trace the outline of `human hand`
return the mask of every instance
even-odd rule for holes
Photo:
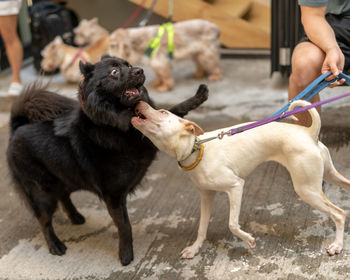
[[[336,47],[331,49],[327,52],[321,69],[321,73],[323,74],[329,72],[333,73],[325,79],[325,80],[329,81],[336,78],[343,69],[344,65],[344,61],[345,59],[343,54],[339,48],[340,47]],[[335,87],[340,85],[344,83],[346,79],[341,79],[329,85],[330,88]]]

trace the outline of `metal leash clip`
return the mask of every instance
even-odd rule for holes
[[[230,131],[225,132],[223,131],[219,133],[217,137],[217,138],[221,140],[225,135],[229,135],[228,136],[230,135]]]

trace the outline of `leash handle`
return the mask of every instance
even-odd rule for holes
[[[305,98],[305,100],[309,101],[311,99],[318,93],[324,89],[326,87],[332,83],[339,80],[344,78],[345,79],[345,83],[350,86],[350,76],[346,75],[346,74],[341,72],[336,78],[329,81],[324,80],[317,85]],[[327,72],[328,76],[332,73],[331,72]]]
[[[339,74],[339,78],[340,77],[345,79],[345,83],[350,86],[350,76],[342,72]]]
[[[303,98],[308,101],[322,90],[332,83],[343,78],[347,81],[345,81],[350,87],[350,76],[347,75],[341,72],[336,78],[331,80],[332,81],[326,81],[325,79],[332,74],[331,72],[327,72],[327,73],[321,75],[310,84],[300,93],[294,98],[288,102],[289,103],[271,116],[275,116],[287,111],[291,103],[295,101]]]

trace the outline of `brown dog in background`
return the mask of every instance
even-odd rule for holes
[[[222,79],[222,73],[220,65],[220,51],[219,53],[220,42],[219,38],[220,32],[219,28],[214,24],[204,20],[198,19],[179,22],[173,24],[174,34],[174,61],[190,59],[194,61],[197,70],[192,77],[201,78],[208,74],[209,81],[216,81]],[[133,64],[141,63],[146,65],[150,65],[156,74],[156,80],[151,83],[158,91],[164,92],[172,89],[174,85],[174,80],[171,75],[172,73],[172,67],[171,60],[168,56],[168,44],[167,31],[161,39],[161,44],[159,48],[151,58],[147,57],[144,53],[148,43],[152,38],[156,37],[159,25],[152,25],[154,26],[139,27],[115,30],[110,36],[110,45],[109,54],[113,56],[120,57],[129,61]]]
[[[156,80],[151,83],[157,90],[162,92],[172,89],[174,85],[174,81],[171,76],[172,68],[171,60],[168,58],[167,41],[167,34],[163,35],[161,46],[154,56],[150,60],[144,53],[144,52],[149,41],[156,36],[159,25],[115,30],[109,38],[108,31],[99,25],[97,17],[90,20],[83,19],[74,30],[75,36],[75,44],[82,45],[92,44],[102,38],[109,41],[109,55],[116,56],[125,59],[134,64],[141,64],[150,65],[156,74]],[[220,44],[219,37],[220,30],[216,25],[204,20],[197,19],[180,22],[174,24],[174,43],[175,47],[174,54],[174,60],[179,60],[192,59],[196,65],[197,70],[192,77],[199,78],[204,77],[206,73],[209,75],[208,79],[212,81],[220,80],[222,76],[220,65],[220,59],[219,48]]]
[[[95,17],[90,20],[82,19],[79,23],[79,24],[74,30],[74,41],[76,45],[81,46],[91,45],[103,38],[109,38],[109,33],[106,29],[99,25],[98,20],[99,19]]]
[[[83,19],[74,30],[75,36],[75,44],[82,45],[92,44],[98,40],[103,39],[109,42],[109,54],[126,60],[133,64],[142,64],[151,66],[156,74],[156,78],[152,83],[156,90],[162,92],[167,91],[172,89],[174,85],[174,80],[171,76],[172,72],[172,66],[170,58],[168,56],[168,45],[167,33],[163,36],[160,47],[151,59],[144,54],[147,44],[152,38],[156,37],[159,25],[121,29],[116,29],[109,37],[107,30],[99,25],[97,17],[90,20]],[[197,70],[193,75],[194,78],[203,78],[207,73],[209,81],[216,81],[222,79],[222,73],[220,65],[220,55],[219,51],[220,43],[219,39],[220,31],[216,25],[207,21],[198,19],[175,23],[173,26],[174,30],[174,61],[181,60],[190,59],[194,61]]]

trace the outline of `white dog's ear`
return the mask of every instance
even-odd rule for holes
[[[88,62],[84,63],[81,60],[79,63],[79,67],[81,72],[84,76],[85,77],[94,70],[94,64]]]
[[[98,24],[98,18],[96,17],[93,18],[89,21],[94,24]]]
[[[186,130],[196,135],[196,136],[201,135],[204,133],[200,126],[195,123],[191,121],[188,121],[185,125],[185,130]]]

